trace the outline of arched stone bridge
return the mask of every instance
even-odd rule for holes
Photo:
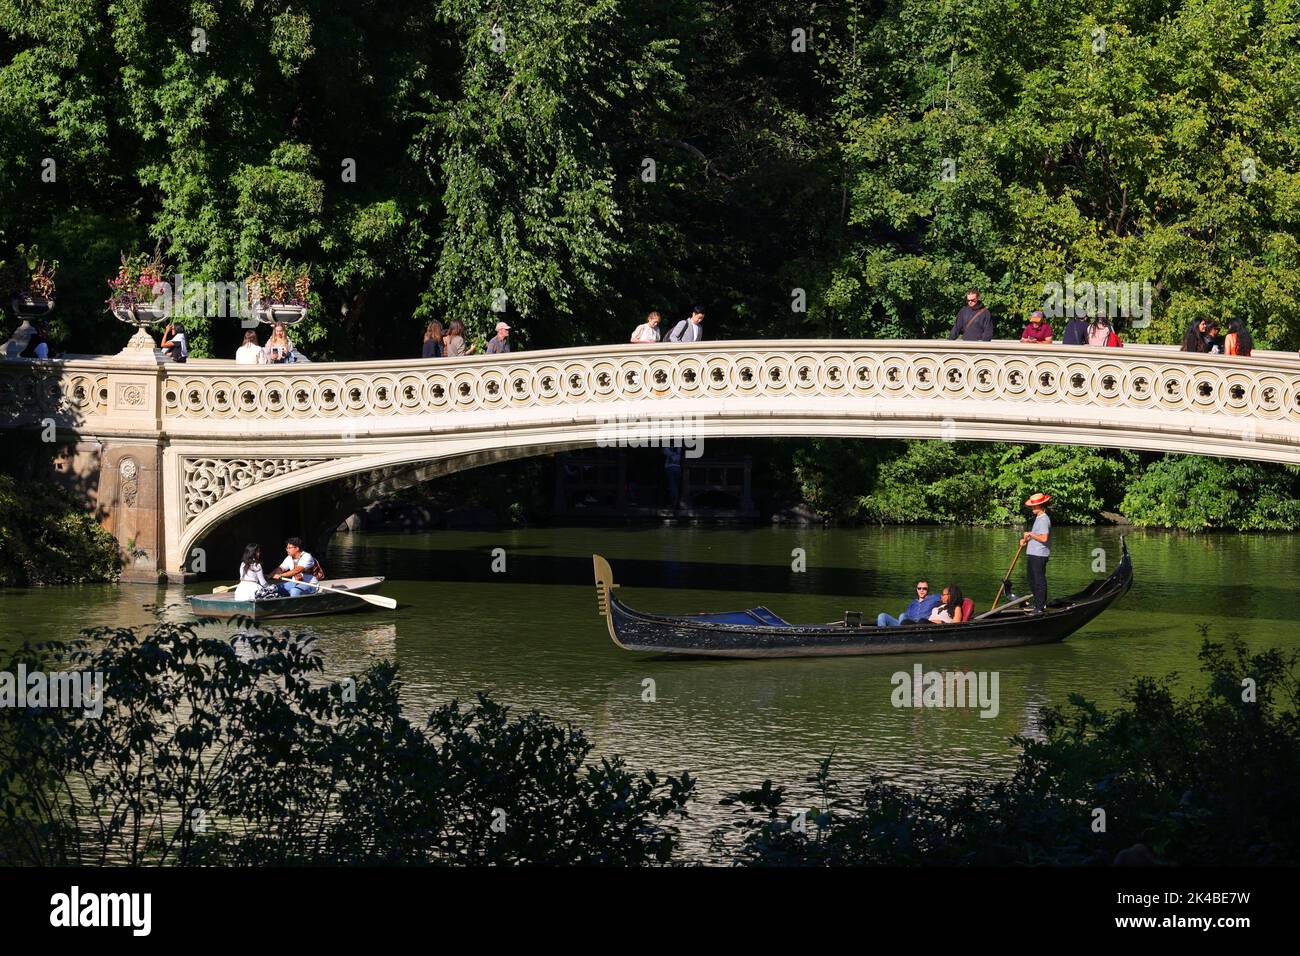
[[[211,529],[261,500],[343,477],[362,475],[381,486],[400,475],[425,477],[482,462],[599,444],[620,416],[685,420],[699,437],[805,436],[896,437],[1076,444],[1210,455],[1300,464],[1300,363],[1289,353],[1257,353],[1250,358],[1195,355],[1157,346],[1111,349],[995,343],[815,340],[597,347],[451,359],[260,366],[201,360],[179,365],[115,357],[47,362],[12,360],[0,364],[0,408],[6,408],[4,427],[51,427],[68,446],[59,467],[83,478],[86,492],[133,559],[136,575],[183,572],[192,549]]]

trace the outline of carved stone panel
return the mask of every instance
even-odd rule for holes
[[[187,525],[206,510],[227,497],[252,487],[258,483],[330,460],[325,458],[236,458],[188,457],[183,459],[184,521]]]

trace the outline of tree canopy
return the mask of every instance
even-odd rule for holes
[[[658,0],[561,0],[547,5],[478,0],[199,1],[0,0],[0,260],[25,250],[59,262],[56,334],[70,351],[116,349],[129,331],[109,319],[103,300],[119,254],[158,249],[186,279],[237,281],[268,262],[311,269],[313,314],[302,334],[318,358],[413,355],[424,320],[459,318],[480,335],[505,313],[528,347],[617,340],[651,307],[676,316],[703,301],[717,336],[929,336],[948,324],[966,286],[980,285],[1007,335],[1055,282],[1150,283],[1152,325],[1127,329],[1129,338],[1171,341],[1194,316],[1244,317],[1263,346],[1300,346],[1300,21],[1295,0],[847,0],[839,5]],[[198,353],[232,347],[238,323],[213,319],[190,331]]]

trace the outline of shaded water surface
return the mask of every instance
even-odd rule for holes
[[[791,621],[835,621],[848,609],[899,614],[922,574],[936,590],[953,581],[986,610],[1018,540],[1015,532],[965,529],[529,529],[520,531],[338,536],[327,553],[330,576],[377,573],[389,578],[382,591],[400,602],[399,610],[294,620],[288,626],[317,636],[330,677],[346,676],[381,658],[401,664],[404,704],[414,718],[449,698],[469,699],[480,689],[518,708],[534,708],[585,729],[601,753],[621,753],[634,765],[697,776],[701,792],[690,831],[696,838],[726,817],[717,797],[765,778],[798,786],[822,757],[834,751],[840,780],[876,772],[903,782],[1008,772],[1012,764],[1014,734],[1034,734],[1041,710],[1075,692],[1109,704],[1134,676],[1175,672],[1197,680],[1198,624],[1208,624],[1212,635],[1239,634],[1254,647],[1300,643],[1299,536],[1129,534],[1137,581],[1122,602],[1063,644],[1031,648],[891,657],[755,661],[682,661],[637,656],[614,647],[596,610],[590,555],[597,550],[611,560],[624,602],[647,611],[718,610],[764,604]],[[72,637],[81,626],[148,624],[147,603],[174,603],[213,584],[158,588],[130,585],[0,591],[0,652],[26,639]],[[895,709],[891,676],[919,662],[928,670],[997,671],[998,714],[984,719],[975,709]],[[1113,566],[1119,555],[1119,534],[1113,529],[1060,528],[1048,574],[1055,595],[1078,589],[1094,578],[1094,560]],[[806,552],[807,571],[791,571],[796,547]],[[505,571],[492,571],[497,548],[504,549]],[[643,700],[646,679],[654,680],[655,701]],[[1027,591],[1020,567],[1016,587]]]

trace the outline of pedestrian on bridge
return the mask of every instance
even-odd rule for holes
[[[265,364],[267,360],[262,347],[259,343],[256,332],[250,329],[245,332],[242,345],[236,350],[235,361],[239,364]]]
[[[1229,331],[1225,339],[1224,354],[1231,355],[1250,356],[1253,350],[1253,339],[1243,319],[1235,318],[1229,321]]]
[[[959,311],[948,339],[952,340],[961,339],[965,341],[991,341],[993,337],[993,323],[990,311],[980,300],[980,291],[972,287],[966,292],[966,304]]]
[[[1197,353],[1209,353],[1214,340],[1209,331],[1209,322],[1205,319],[1198,319],[1191,322],[1186,330],[1180,347],[1181,351]]]
[[[661,314],[657,311],[650,311],[647,316],[646,321],[635,328],[629,341],[633,344],[649,345],[659,343],[661,335],[659,328],[661,321]]]
[[[1077,315],[1068,319],[1063,334],[1062,344],[1080,346],[1089,345],[1089,322],[1087,318]]]
[[[1047,322],[1043,311],[1035,310],[1031,315],[1028,323],[1022,333],[1021,343],[1052,344],[1053,340],[1052,326]]]
[[[444,354],[448,357],[459,357],[473,354],[475,347],[468,345],[465,338],[465,330],[462,322],[454,318],[450,323],[445,343]]]
[[[508,337],[510,326],[503,321],[499,321],[495,329],[496,333],[494,337],[488,341],[486,348],[486,354],[502,354],[509,353],[511,349]]]
[[[432,320],[427,324],[422,345],[422,358],[440,358],[443,354],[444,330],[439,320]]]
[[[703,330],[702,325],[705,313],[702,306],[694,305],[690,318],[681,320],[672,331],[669,336],[669,341],[690,343],[703,340]]]

